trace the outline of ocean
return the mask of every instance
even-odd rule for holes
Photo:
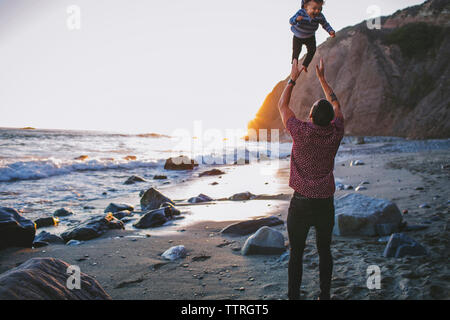
[[[124,183],[131,175],[138,175],[151,182],[151,186],[158,188],[169,184],[174,185],[198,175],[199,171],[233,164],[235,160],[243,158],[266,161],[270,161],[276,157],[285,158],[290,156],[292,143],[284,143],[274,146],[269,143],[260,143],[250,142],[240,139],[199,148],[193,147],[194,142],[199,139],[192,137],[188,139],[155,134],[123,134],[107,132],[63,130],[47,130],[39,129],[31,130],[0,128],[0,206],[15,208],[31,219],[50,215],[56,210],[63,207],[71,208],[76,212],[92,213],[92,208],[86,205],[89,201],[123,197],[133,194],[138,194],[144,187],[140,184],[125,185]],[[450,148],[450,139],[418,141],[387,137],[365,137],[366,143],[362,145],[355,145],[353,137],[345,137],[337,156],[337,160],[354,159],[359,154],[391,152],[412,152],[423,150]],[[199,169],[192,171],[168,171],[163,169],[167,158],[184,154],[194,159],[200,164]],[[167,180],[153,180],[154,175],[167,175]]]

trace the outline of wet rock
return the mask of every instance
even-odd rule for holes
[[[51,244],[64,244],[65,242],[62,237],[50,233],[45,231],[41,231],[38,235],[37,234],[33,242],[45,242]]]
[[[104,211],[104,213],[109,213],[107,212],[115,213],[123,211],[134,211],[134,206],[124,203],[110,203]]]
[[[136,224],[132,225],[137,228],[142,229],[158,227],[163,225],[170,220],[175,218],[175,216],[180,216],[180,211],[173,206],[174,205],[168,204],[170,205],[157,209],[147,212]]]
[[[78,160],[83,161],[89,158],[88,157],[87,155],[81,155],[81,156],[74,158],[74,160]]]
[[[58,217],[65,217],[75,214],[70,210],[65,208],[61,208],[57,210],[53,213],[53,216]]]
[[[124,225],[123,222],[117,219],[109,212],[106,216],[95,216],[86,220],[78,225],[69,229],[65,232],[60,235],[66,242],[70,240],[90,240],[101,236],[107,231],[111,229],[124,229]]]
[[[391,257],[400,258],[406,256],[418,256],[427,255],[427,251],[423,246],[413,239],[401,233],[394,233],[390,238],[388,244],[387,244],[383,254],[384,257]]]
[[[199,177],[208,176],[212,176],[225,174],[226,173],[218,169],[211,169],[213,170],[206,171],[199,174]]]
[[[49,245],[49,243],[48,242],[40,241],[34,241],[33,243],[33,247],[35,248],[39,248],[44,247]]]
[[[218,185],[220,183],[216,182],[213,182],[209,185]]]
[[[58,218],[50,217],[46,217],[42,218],[39,218],[36,220],[34,222],[36,226],[36,229],[53,226],[57,226],[59,224],[59,220]]]
[[[419,205],[419,208],[424,209],[430,208],[430,206],[426,203]]]
[[[129,185],[141,182],[146,182],[146,180],[144,178],[137,176],[134,175],[130,177],[124,182],[125,185]]]
[[[244,221],[232,224],[224,228],[221,232],[222,234],[233,235],[237,235],[241,236],[250,234],[254,233],[261,228],[265,226],[270,227],[276,226],[285,224],[284,222],[275,216],[270,217],[257,219]]]
[[[162,204],[167,202],[173,205],[175,205],[175,204],[172,200],[165,196],[156,189],[154,188],[150,188],[143,194],[140,200],[141,207],[142,211],[147,211],[156,209],[160,208]]]
[[[355,161],[351,161],[350,166],[362,166],[366,164],[362,161],[360,160],[359,160],[353,160]]]
[[[335,200],[335,226],[333,231],[335,235],[344,236],[358,235],[365,236],[373,236],[377,235],[382,236],[398,231],[402,222],[402,215],[397,206],[388,200],[371,198],[357,193],[343,195]]]
[[[170,248],[167,250],[161,255],[164,259],[172,261],[185,258],[187,254],[187,251],[183,245],[178,245],[180,246],[175,246]]]
[[[12,208],[2,207],[0,205],[0,249],[11,247],[26,247],[31,248],[35,237],[36,228],[34,222],[21,216],[17,210]]]
[[[354,190],[358,192],[360,191],[364,191],[367,190],[367,187],[361,185],[359,186]]]
[[[63,261],[58,259],[48,258],[34,258],[25,262],[19,266],[0,275],[0,300],[111,300],[111,298],[104,290],[96,280],[84,273],[79,274],[81,275],[80,284],[81,288],[72,290],[67,286],[68,280],[68,272],[70,265]]]
[[[344,190],[352,190],[355,188],[351,185],[344,185]]]
[[[129,156],[124,157],[124,160],[131,161],[129,160],[135,161],[133,160],[137,160],[137,157],[132,155],[127,155]]]
[[[281,232],[266,226],[261,228],[254,234],[247,239],[244,245],[241,250],[242,255],[251,255],[255,254],[266,255],[280,254],[285,251],[284,238]]]
[[[192,170],[199,165],[198,164],[195,160],[192,160],[185,156],[178,156],[180,157],[171,158],[167,159],[164,166],[164,169],[169,170]]]
[[[229,200],[235,201],[239,201],[250,200],[256,197],[255,195],[247,191],[248,192],[239,193],[232,195],[234,196],[229,197]]]
[[[197,197],[193,197],[189,199],[188,200],[189,203],[196,203],[209,202],[214,200],[208,196],[203,194],[199,194]]]
[[[153,179],[156,180],[163,180],[167,179],[167,176],[163,175],[155,175]]]
[[[371,183],[368,181],[363,181],[359,184],[362,185],[368,185]]]
[[[345,190],[345,188],[343,184],[341,183],[336,183],[336,190],[343,191],[341,190]]]
[[[123,220],[125,218],[133,216],[134,213],[130,211],[126,210],[124,211],[122,211],[114,213],[113,214],[114,217],[119,220]]]
[[[82,244],[84,242],[76,240],[75,240],[71,240],[67,242],[66,245],[69,246],[77,246]]]

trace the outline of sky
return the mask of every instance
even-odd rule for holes
[[[0,127],[30,127],[52,129],[74,129],[137,133],[153,132],[170,134],[179,129],[192,130],[195,121],[201,121],[203,128],[226,130],[244,129],[275,85],[289,74],[292,45],[292,35],[288,20],[300,7],[300,0],[69,0],[0,0]],[[381,15],[388,15],[400,9],[425,2],[412,0],[327,0],[323,12],[335,30],[356,24],[369,18],[368,8],[373,5],[379,6]],[[318,43],[326,41],[327,33],[320,27],[316,35]],[[73,6],[80,11],[68,11]]]

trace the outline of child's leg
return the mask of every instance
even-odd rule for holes
[[[315,54],[316,50],[316,40],[315,36],[312,37],[305,40],[305,43],[307,47],[307,54],[305,60],[304,58],[303,66],[307,69],[309,66]]]
[[[294,36],[293,39],[293,51],[291,64],[295,59],[298,61],[302,48],[303,43],[303,39],[297,38],[299,37]]]

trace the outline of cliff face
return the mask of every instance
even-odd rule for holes
[[[346,135],[387,136],[399,136],[411,138],[450,138],[450,83],[449,79],[450,37],[450,0],[430,0],[421,5],[399,11],[389,17],[382,17],[382,30],[369,30],[365,22],[338,32],[336,38],[328,40],[319,47],[307,74],[303,73],[294,89],[290,107],[300,119],[306,120],[311,106],[314,102],[324,96],[315,74],[315,66],[322,57],[325,62],[326,77],[342,104],[346,121]],[[288,78],[277,84],[273,91],[269,94],[255,117],[248,125],[249,129],[284,129],[278,110],[278,102]]]

